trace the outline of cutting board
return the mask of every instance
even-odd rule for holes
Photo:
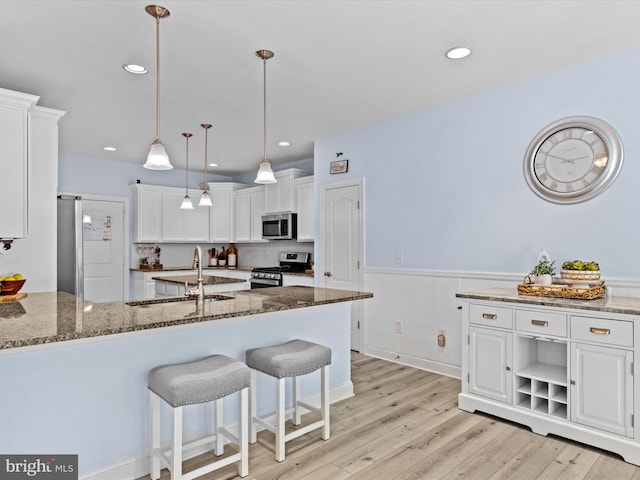
[[[5,302],[13,302],[18,301],[26,297],[27,297],[27,293],[16,293],[18,294],[10,295],[0,295],[0,303]]]

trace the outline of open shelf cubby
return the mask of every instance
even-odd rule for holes
[[[515,406],[533,411],[566,419],[568,411],[567,378],[567,345],[565,341],[560,341],[534,337],[518,336],[518,355],[516,359],[515,380]]]

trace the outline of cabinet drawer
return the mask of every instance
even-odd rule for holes
[[[609,344],[629,347],[633,347],[633,322],[628,321],[583,317],[575,316],[571,316],[571,338],[579,340]]]
[[[509,308],[505,308],[472,304],[470,307],[470,323],[489,326],[511,329],[513,326],[513,311]]]
[[[563,314],[555,313],[544,311],[522,310],[516,310],[516,330],[525,332],[529,332],[539,334],[567,337],[567,316]]]

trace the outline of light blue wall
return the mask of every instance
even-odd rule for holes
[[[637,277],[640,270],[638,202],[640,141],[640,49],[462,99],[457,101],[327,138],[316,140],[314,161],[316,200],[320,200],[322,184],[365,177],[365,266],[371,268],[395,268],[516,273],[528,273],[542,245],[559,264],[570,258],[592,259],[599,262],[605,276]],[[544,126],[558,119],[576,115],[598,116],[618,129],[624,145],[624,162],[620,175],[610,188],[594,199],[577,205],[556,205],[540,199],[528,188],[523,175],[523,158],[529,142]],[[349,173],[329,176],[329,163],[336,159],[336,152],[343,152],[342,158],[349,159]],[[403,252],[404,264],[396,265],[396,252]]]
[[[130,185],[139,180],[144,184],[180,187],[185,187],[185,170],[175,169],[168,171],[154,171],[143,168],[141,163],[117,161],[66,154],[61,154],[59,158],[58,179],[58,192],[81,193],[98,195],[131,197]],[[189,172],[189,188],[199,190],[203,182],[203,174],[199,172]],[[209,181],[231,181],[230,177],[215,175],[208,175]]]

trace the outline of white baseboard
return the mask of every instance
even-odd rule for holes
[[[104,468],[86,475],[80,476],[80,480],[133,480],[144,476],[150,473],[150,463],[149,452],[145,452],[130,459]],[[338,387],[331,389],[330,394],[330,402],[335,403],[353,396],[354,394],[353,383],[349,381]],[[202,446],[190,450],[188,455],[185,456],[185,460],[207,452],[209,448]],[[320,404],[320,394],[304,400],[306,403],[319,408]],[[227,426],[232,431],[236,429],[236,425]]]
[[[373,347],[365,346],[362,352],[367,355],[397,363],[448,376],[459,379],[461,378],[461,368],[458,366],[445,364],[407,355],[389,351]]]

